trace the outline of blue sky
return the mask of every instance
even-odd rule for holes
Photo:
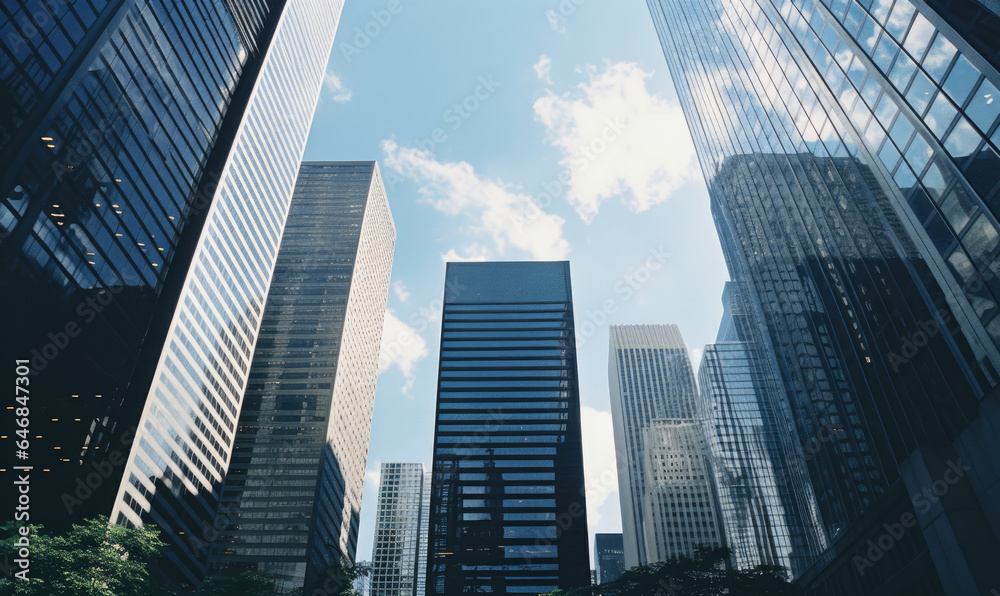
[[[590,530],[613,532],[621,529],[607,379],[608,324],[677,323],[696,361],[703,345],[714,340],[722,312],[720,297],[727,275],[697,161],[645,3],[574,0],[482,2],[346,1],[306,153],[305,160],[378,160],[397,229],[396,249],[369,453],[358,558],[371,558],[378,467],[382,461],[419,461],[430,465],[440,313],[445,259],[570,260],[577,322]]]

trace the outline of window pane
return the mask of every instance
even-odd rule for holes
[[[957,110],[944,93],[938,93],[928,113],[924,119],[928,126],[934,133],[938,139],[943,139],[954,120],[957,115]]]
[[[979,128],[984,131],[988,131],[1000,113],[1000,94],[995,86],[989,80],[984,79],[975,93],[966,109],[966,113]]]
[[[903,47],[911,54],[915,60],[919,61],[923,56],[935,31],[935,29],[923,15],[917,15],[907,36]]]
[[[951,96],[958,105],[962,105],[968,97],[979,78],[980,73],[964,56],[960,56],[954,67],[948,76],[943,87],[947,93]]]
[[[956,158],[962,158],[973,154],[978,147],[981,137],[975,130],[963,117],[951,132],[945,144],[946,148],[951,155]]]
[[[944,36],[939,34],[936,37],[923,63],[924,68],[934,80],[940,81],[950,65],[956,53],[956,49]]]

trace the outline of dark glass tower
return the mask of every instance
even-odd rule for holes
[[[799,580],[815,594],[985,594],[1000,583],[1000,498],[995,490],[1000,459],[995,430],[1000,418],[997,396],[1000,332],[997,194],[1000,183],[996,54],[949,24],[958,13],[938,13],[932,3],[903,0],[649,0],[652,13],[710,190],[713,212],[732,278],[740,283],[760,331],[766,358],[782,383],[795,432],[786,453],[818,439],[822,445],[806,463],[825,540],[830,546]],[[984,25],[996,22],[983,3],[949,2]]]
[[[792,579],[806,570],[824,546],[820,541],[823,535],[814,506],[815,499],[805,474],[805,462],[815,445],[786,454],[781,437],[788,427],[788,408],[782,408],[780,388],[755,340],[756,331],[742,300],[737,284],[728,281],[723,294],[724,313],[716,343],[705,346],[699,371],[701,410],[717,488],[726,541],[736,566],[743,569],[762,564],[784,567]]]
[[[243,2],[148,2],[144,0],[33,2],[12,1],[0,6],[0,292],[4,360],[32,360],[31,444],[27,463],[34,467],[33,521],[57,531],[76,519],[104,513],[120,524],[157,523],[169,545],[163,561],[166,569],[193,583],[203,571],[222,482],[229,461],[242,393],[284,220],[340,12],[341,3],[306,0]]]
[[[622,534],[596,533],[594,543],[594,555],[597,584],[603,584],[615,581],[625,572],[625,559],[623,538]]]
[[[588,542],[572,295],[568,262],[495,262],[491,263],[448,263],[446,274],[433,465],[427,584],[427,595],[449,595],[481,592],[542,594],[557,588],[582,587],[590,584]]]
[[[220,534],[213,544],[212,564],[233,573],[247,566],[276,579],[279,590],[299,589],[316,581],[332,563],[354,563],[375,390],[382,325],[386,306],[395,237],[395,230],[378,168],[374,162],[305,162],[300,168],[261,324],[216,524]]]

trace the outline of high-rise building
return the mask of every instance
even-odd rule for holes
[[[594,543],[594,553],[596,584],[604,584],[615,581],[620,578],[625,571],[624,546],[622,534],[596,533]]]
[[[0,291],[4,313],[3,356],[31,360],[33,401],[29,464],[35,468],[33,520],[55,531],[84,516],[103,514],[120,524],[157,523],[169,545],[160,564],[165,571],[193,583],[204,570],[222,483],[228,466],[244,388],[277,249],[341,9],[341,1],[235,2],[15,2],[0,7],[2,70],[0,129],[0,233]]]
[[[718,494],[726,544],[731,549],[734,566],[745,569],[763,564],[784,567],[792,579],[802,573],[821,552],[819,521],[810,506],[815,500],[805,476],[804,459],[809,455],[807,450],[785,454],[781,435],[788,429],[787,408],[775,409],[781,402],[780,387],[750,336],[753,324],[742,303],[737,284],[728,281],[723,294],[724,313],[716,343],[707,345],[703,352],[699,375],[702,416]]]
[[[432,475],[429,471],[425,472],[423,488],[421,498],[421,512],[419,532],[419,540],[417,562],[416,596],[424,596],[426,588],[426,575],[429,545],[430,505],[432,482]]]
[[[353,586],[354,590],[357,594],[357,596],[371,596],[371,579],[370,575],[359,575],[355,580]],[[359,565],[369,566],[370,562],[360,562]]]
[[[650,520],[646,519],[644,500],[649,492],[646,474],[646,432],[653,419],[664,418],[695,420],[697,416],[697,388],[685,345],[676,325],[612,325],[609,329],[610,344],[609,363],[609,384],[618,472],[626,569],[659,561],[646,552],[646,533],[650,528]]]
[[[424,577],[424,569],[420,569],[421,532],[426,514],[424,507],[425,475],[423,463],[382,463],[376,518],[371,584],[372,596],[415,596]]]
[[[997,393],[1000,338],[997,197],[1000,181],[997,35],[1000,19],[981,1],[738,0],[648,0],[709,188],[713,212],[732,278],[739,283],[760,330],[762,351],[782,383],[791,422],[785,452],[815,443],[805,462],[826,550],[798,580],[813,594],[985,594],[1000,584],[1000,498],[996,490],[1000,458],[995,429],[1000,422]]]
[[[232,571],[248,567],[277,580],[277,589],[286,591],[310,585],[333,563],[354,564],[383,322],[387,301],[395,237],[395,229],[377,165],[373,162],[304,162],[300,168],[261,323],[216,524],[219,534],[212,547],[212,566]]]
[[[434,446],[427,585],[427,595],[448,595],[464,593],[546,593],[556,588],[584,587],[590,584],[579,396],[572,295],[568,262],[483,262],[477,263],[447,263]]]

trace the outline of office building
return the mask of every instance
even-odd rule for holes
[[[0,10],[4,108],[0,117],[0,228],[0,294],[5,316],[3,356],[32,359],[34,403],[30,462],[37,470],[33,520],[56,531],[81,518],[102,514],[121,524],[157,523],[169,545],[159,565],[169,574],[194,583],[203,572],[223,477],[229,462],[242,395],[281,232],[342,5],[318,0],[208,4],[186,1],[167,4],[130,0],[119,2],[7,2]],[[86,481],[98,469],[109,471],[98,481]]]
[[[216,524],[219,534],[212,547],[212,566],[231,572],[248,567],[277,580],[278,590],[302,589],[315,581],[333,563],[354,564],[383,322],[387,301],[395,237],[395,229],[377,165],[373,162],[304,162],[299,172],[258,336]]]
[[[373,547],[372,596],[415,596],[424,577],[425,569],[421,569],[422,532],[427,514],[423,497],[426,491],[424,466],[419,463],[382,463],[381,468],[374,543]]]
[[[447,264],[445,286],[434,447],[428,563],[427,595],[438,595],[482,592],[543,594],[558,588],[584,587],[590,584],[587,526],[572,295],[568,262],[473,262]]]
[[[761,351],[784,388],[792,434],[786,453],[801,445],[818,444],[805,460],[825,549],[798,581],[812,594],[985,594],[1000,584],[1000,533],[998,485],[997,395],[1000,336],[996,200],[1000,180],[997,88],[1000,84],[995,34],[1000,21],[984,1],[867,1],[650,0],[649,5],[710,191],[713,213],[732,278],[740,284],[759,331]],[[954,481],[929,504],[925,490]],[[904,519],[906,532],[885,533]]]
[[[622,534],[597,533],[594,540],[595,584],[605,584],[617,580],[625,571],[624,546]]]
[[[646,534],[651,522],[646,519],[644,500],[648,492],[646,473],[646,432],[653,419],[664,418],[695,420],[697,415],[697,387],[685,345],[676,325],[610,325],[609,379],[611,407],[618,467],[619,496],[621,504],[626,569],[658,561],[646,552]]]
[[[359,575],[355,580],[353,586],[354,590],[357,594],[357,596],[371,596],[371,579],[370,575]],[[367,562],[360,562],[359,565],[371,565]]]
[[[432,484],[432,475],[429,471],[425,472],[423,488],[421,496],[421,512],[419,532],[419,540],[417,562],[416,596],[424,596],[426,588],[426,575],[429,545],[430,508],[430,504]]]
[[[780,436],[787,432],[785,408],[775,411],[774,404],[780,404],[779,386],[754,342],[742,341],[754,325],[742,304],[737,283],[728,282],[723,293],[724,314],[716,343],[705,346],[699,372],[701,409],[719,501],[725,540],[736,568],[747,569],[762,564],[783,567],[791,579],[801,574],[821,551],[819,521],[809,506],[815,499],[806,480],[804,461],[813,446],[787,454]]]

